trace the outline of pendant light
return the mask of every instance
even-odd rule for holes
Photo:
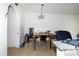
[[[44,19],[45,17],[43,13],[44,5],[45,4],[41,4],[40,16],[39,14],[38,18],[40,19]]]

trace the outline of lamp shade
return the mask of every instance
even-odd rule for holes
[[[40,15],[39,14],[38,19],[44,19],[46,17],[44,15]]]

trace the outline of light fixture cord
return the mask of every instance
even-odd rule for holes
[[[41,14],[42,16],[43,8],[44,4],[41,4]]]

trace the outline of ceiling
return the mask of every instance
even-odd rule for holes
[[[79,14],[79,3],[44,3],[44,7],[43,12],[47,13],[60,14]],[[41,3],[21,3],[20,2],[19,7],[22,12],[35,13],[40,13],[41,5]]]

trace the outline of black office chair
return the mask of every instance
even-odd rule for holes
[[[61,41],[59,40],[71,39],[72,39],[70,32],[62,30],[54,32],[57,34],[55,36],[56,40]]]

